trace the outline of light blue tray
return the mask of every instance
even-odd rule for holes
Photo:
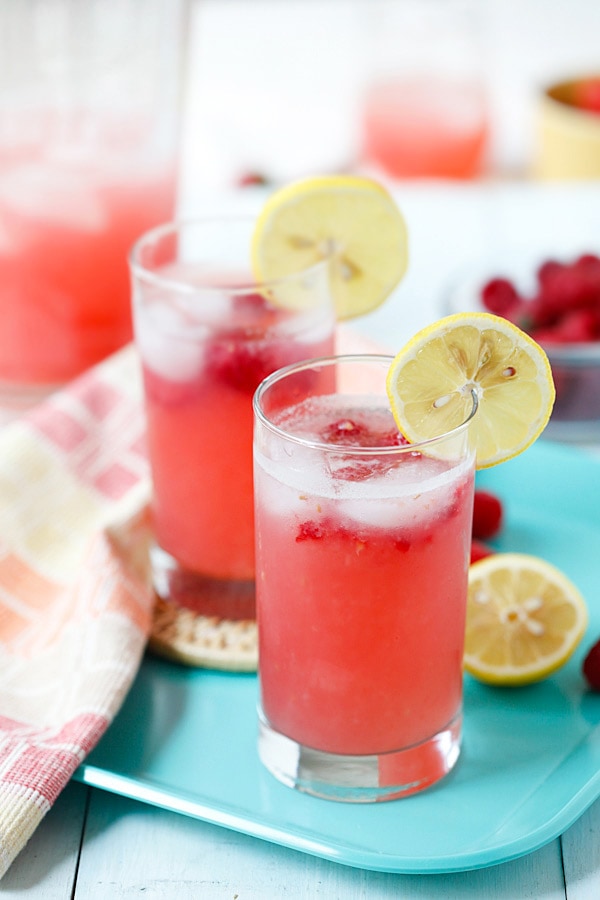
[[[409,873],[448,872],[492,865],[531,852],[562,833],[600,794],[600,695],[587,691],[579,669],[585,652],[600,635],[600,461],[571,448],[540,441],[517,459],[481,474],[478,482],[496,491],[505,501],[506,525],[499,549],[529,552],[553,561],[580,587],[590,606],[590,626],[579,652],[559,673],[539,685],[518,689],[490,688],[466,677],[464,749],[456,770],[436,788],[406,799],[373,805],[338,804],[305,796],[277,783],[260,765],[256,751],[256,677],[193,670],[148,657],[117,719],[75,776],[76,780],[345,864],[366,869]]]

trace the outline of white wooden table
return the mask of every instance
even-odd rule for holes
[[[22,900],[90,900],[111,897],[177,898],[215,898],[247,900],[279,898],[370,898],[461,898],[560,900],[596,900],[600,895],[600,801],[596,802],[563,836],[530,855],[486,869],[450,875],[396,875],[352,869],[76,783],[71,782],[0,884],[1,897]],[[397,347],[416,328],[437,316],[443,309],[444,290],[457,267],[496,246],[535,242],[547,246],[600,250],[600,184],[573,187],[497,184],[463,186],[399,185],[395,192],[408,220],[412,244],[412,262],[409,275],[397,295],[380,310],[357,325],[364,333]],[[223,198],[223,206],[254,208],[263,201],[260,193],[245,192],[242,196]],[[185,212],[197,212],[206,201],[190,192],[184,202]]]

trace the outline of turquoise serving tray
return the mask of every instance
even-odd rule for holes
[[[465,677],[464,749],[455,771],[435,788],[409,798],[373,805],[339,804],[302,795],[278,783],[260,766],[256,749],[256,676],[224,674],[186,668],[147,656],[118,717],[75,775],[78,781],[354,867],[391,872],[414,873],[452,872],[488,866],[531,852],[564,832],[600,794],[600,695],[587,690],[581,674],[581,662],[588,648],[600,637],[600,460],[582,451],[540,440],[521,457],[478,475],[479,483],[497,492],[505,503],[506,524],[496,549],[534,553],[556,564],[576,583],[588,601],[591,623],[577,654],[556,675],[539,684],[519,689],[492,688]]]

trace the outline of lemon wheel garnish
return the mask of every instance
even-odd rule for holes
[[[367,313],[382,304],[402,279],[408,264],[408,237],[404,218],[389,193],[375,181],[360,176],[321,176],[301,180],[276,191],[267,201],[256,222],[251,249],[254,274],[260,282],[272,282],[304,270],[325,259],[330,260],[331,289],[338,319],[347,319]],[[295,297],[293,289],[284,286],[275,292],[274,301],[287,306],[303,305],[302,295]]]
[[[541,680],[562,666],[572,656],[586,629],[588,618],[586,604],[578,589],[559,569],[538,557],[514,553],[497,553],[478,561],[470,567],[469,578],[464,668],[478,680],[497,685],[522,685]]]
[[[448,432],[467,420],[473,405],[473,392],[477,395],[478,409],[469,427],[470,438],[476,451],[477,468],[485,468],[512,458],[527,448],[543,431],[551,414],[555,393],[550,366],[545,351],[530,337],[505,319],[486,313],[459,313],[440,320],[418,332],[396,356],[388,372],[387,389],[392,410],[400,431],[412,442],[426,440]]]

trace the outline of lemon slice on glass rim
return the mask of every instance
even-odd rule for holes
[[[476,464],[479,469],[492,466],[518,455],[534,442],[546,426],[553,407],[555,392],[550,365],[544,351],[531,337],[503,318],[486,313],[458,313],[437,321],[418,332],[394,358],[387,375],[387,393],[398,428],[410,442],[419,442],[444,434],[466,421],[473,408],[473,394],[477,396],[478,409],[469,426],[469,437],[476,451]]]
[[[464,661],[465,670],[478,679],[491,684],[512,686],[529,684],[544,678],[565,664],[574,652],[584,634],[588,620],[587,607],[578,589],[559,569],[538,557],[515,553],[497,553],[470,565]]]
[[[274,282],[307,269],[323,260],[330,260],[330,284],[338,320],[349,319],[369,312],[381,305],[400,282],[408,266],[408,240],[406,222],[391,195],[377,182],[361,176],[341,175],[309,177],[287,185],[270,196],[256,221],[251,248],[252,265],[255,276],[260,282]],[[273,302],[290,308],[301,307],[306,303],[305,292],[283,282],[273,288]]]

